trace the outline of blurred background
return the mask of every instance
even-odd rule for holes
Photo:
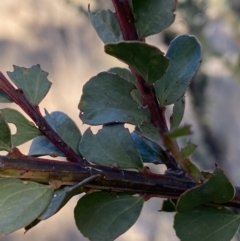
[[[240,138],[240,27],[240,0],[179,0],[175,23],[159,35],[148,38],[147,42],[158,46],[161,50],[166,51],[170,41],[178,35],[185,34],[195,35],[201,43],[203,48],[203,59],[201,68],[189,89],[187,96],[187,107],[183,123],[191,124],[194,134],[190,140],[199,146],[192,160],[206,170],[212,170],[216,162],[223,168],[233,183],[240,186],[239,164],[240,150],[239,146]],[[88,19],[86,10],[89,3],[93,12],[101,9],[112,8],[111,1],[101,0],[55,0],[51,1],[43,0],[39,1],[29,0],[0,0],[0,69],[5,75],[7,71],[13,71],[13,65],[28,67],[38,64],[49,73],[49,79],[53,85],[48,95],[40,105],[42,111],[44,107],[50,112],[57,110],[63,111],[73,118],[83,133],[87,126],[82,124],[78,117],[79,112],[77,108],[83,85],[91,77],[114,66],[124,66],[123,64],[111,57],[104,54],[103,44],[95,32]],[[87,240],[80,234],[75,225],[73,217],[73,210],[78,198],[73,198],[60,212],[53,217],[41,223],[24,235],[24,229],[3,237],[1,241],[62,241],[66,240],[77,241]],[[121,241],[177,241],[172,225],[173,217],[172,213],[160,213],[161,199],[152,199],[144,205],[143,212],[135,225],[127,232],[116,240]],[[28,144],[22,146],[23,153],[27,153]],[[0,103],[0,108],[7,106]],[[237,236],[232,240],[238,240]]]

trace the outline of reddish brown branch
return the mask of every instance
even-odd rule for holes
[[[135,26],[134,22],[134,18],[128,0],[112,0],[114,7],[116,11],[116,15],[124,40],[138,40],[138,35]]]
[[[130,68],[132,73],[134,74],[137,80],[137,87],[141,95],[143,103],[143,106],[148,108],[151,114],[151,117],[153,125],[157,128],[160,134],[161,134],[168,131],[168,129],[166,123],[164,114],[165,108],[160,109],[158,102],[155,95],[154,90],[152,85],[148,86],[142,77],[138,74],[131,68]]]
[[[160,137],[164,133],[168,131],[168,128],[166,123],[165,114],[165,107],[160,107],[154,90],[153,85],[147,85],[146,81],[137,73],[130,67],[131,71],[137,80],[137,87],[143,101],[143,105],[149,109],[151,115],[151,119],[152,123],[158,130]],[[112,0],[114,7],[115,7],[116,15],[124,40],[140,40],[135,26],[131,7],[130,6],[128,0]],[[173,169],[177,169],[178,165],[174,158],[169,154],[171,153],[166,153],[166,159],[163,161],[168,168]]]

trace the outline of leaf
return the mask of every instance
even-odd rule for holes
[[[144,201],[142,197],[134,197],[130,195],[124,194],[116,194],[97,192],[93,192],[95,193],[88,194],[82,197],[78,202],[75,208],[74,213],[76,224],[81,233],[86,237],[93,241],[110,241],[114,240],[123,233],[127,231],[137,220],[141,212]]]
[[[125,79],[129,82],[136,86],[137,85],[136,80],[134,76],[129,70],[124,68],[115,67],[108,70],[108,72],[114,73],[119,75],[119,76]]]
[[[0,151],[10,151],[12,146],[11,141],[11,132],[9,127],[4,118],[2,114],[0,112]]]
[[[27,225],[24,229],[25,229],[25,233],[24,234],[37,225],[41,222],[41,220],[35,219],[34,221]]]
[[[23,67],[13,66],[15,71],[11,72],[7,72],[8,75],[10,79],[14,82],[17,87],[22,89],[26,97],[30,103],[34,105],[38,105],[46,95],[48,92],[51,86],[51,82],[47,79],[48,73],[43,71],[40,66],[41,65],[35,65],[30,68],[25,68]]]
[[[172,138],[176,138],[190,135],[191,133],[192,135],[191,129],[190,131],[191,126],[189,125],[185,125],[185,126],[172,130],[168,133],[167,132],[168,137]]]
[[[45,118],[50,125],[56,133],[60,136],[62,140],[72,148],[75,152],[79,154],[78,150],[78,146],[81,138],[81,134],[77,126],[73,120],[67,115],[64,113],[59,111],[55,111],[50,114],[46,111],[46,115]],[[34,155],[38,156],[43,155],[50,155],[55,156],[56,154],[60,156],[64,156],[64,154],[50,142],[46,137],[42,136],[39,137],[36,137],[33,141],[30,147],[29,154],[27,155]]]
[[[149,1],[143,0],[132,0],[133,8],[134,15],[136,19],[135,24],[140,38],[143,38],[160,32],[168,27],[173,23],[174,19],[174,13],[176,6],[176,1],[174,0],[153,0]]]
[[[106,10],[99,11],[96,13],[91,13],[90,9],[88,9],[88,14],[92,24],[97,33],[101,40],[105,43],[122,41],[123,39],[118,22],[116,17],[114,13],[109,10],[105,11]]]
[[[162,164],[162,155],[161,150],[159,146],[143,137],[142,137],[135,132],[132,132],[131,135],[137,149],[144,163],[151,163],[158,164]]]
[[[139,106],[143,106],[142,98],[138,90],[137,89],[133,89],[130,93],[130,94],[132,98]]]
[[[56,191],[54,193],[53,197],[51,201],[47,207],[41,215],[35,220],[25,227],[26,232],[35,226],[43,220],[44,220],[52,216],[58,212],[74,195],[77,195],[81,193],[82,191],[82,186],[89,182],[90,181],[94,180],[96,177],[97,176],[91,176],[76,184],[77,185],[67,186]]]
[[[176,146],[173,139],[172,139],[167,135],[169,134],[164,134],[166,135],[162,135],[163,142],[166,148],[171,152],[173,156],[176,160],[187,172],[190,177],[193,177],[191,178],[197,182],[195,183],[201,183],[204,179],[202,174],[196,165],[189,160],[188,158],[184,158],[183,159],[182,154],[180,151]]]
[[[0,91],[0,103],[11,103],[12,101],[10,97],[4,92],[1,90]]]
[[[194,144],[189,142],[185,147],[181,149],[181,152],[182,158],[185,158],[191,155],[195,150],[197,146]]]
[[[16,110],[8,108],[4,108],[6,109],[2,109],[1,112],[4,117],[4,118],[8,123],[12,123],[16,126],[17,130],[16,134],[12,135],[12,144],[13,146],[17,146],[22,144],[34,138],[39,135],[41,135],[41,133],[35,125],[24,117],[21,113]]]
[[[44,210],[47,206],[51,200],[53,193],[53,189],[49,186],[40,184],[33,182],[22,181],[17,179],[5,178],[0,180],[0,234],[7,234],[14,231],[26,226],[38,217]]]
[[[187,241],[191,240],[198,241],[229,241],[232,239],[238,228],[240,223],[240,216],[234,214],[228,210],[223,208],[220,209],[215,207],[202,206],[188,212],[184,213],[176,213],[174,223],[174,228],[178,237],[183,241]]]
[[[213,177],[214,175],[214,174],[208,171],[201,171],[202,175],[204,178],[205,179],[207,180]]]
[[[180,99],[185,93],[191,81],[195,75],[200,65],[201,59],[201,46],[198,41],[194,36],[183,35],[174,39],[171,43],[167,52],[166,57],[170,59],[170,63],[168,69],[163,77],[154,84],[157,96],[160,103],[163,106],[169,105],[174,103]]]
[[[142,42],[128,41],[130,42],[124,41],[126,42],[122,42],[111,44],[105,45],[105,52],[108,54],[117,58],[133,68],[138,74],[142,76],[147,83],[151,84],[158,80],[166,71],[169,65],[169,61],[163,54],[159,49],[154,46],[146,44],[147,43]]]
[[[52,216],[60,210],[73,196],[79,194],[80,192],[79,188],[73,188],[76,186],[68,186],[61,189],[55,191],[53,196],[52,199],[52,200],[44,211],[38,218],[40,220],[44,220]]]
[[[161,211],[168,212],[175,212],[176,210],[176,200],[174,199],[168,199],[163,201]]]
[[[204,177],[202,173],[196,165],[189,160],[191,159],[186,158],[182,158],[182,160],[180,162],[182,166],[187,172],[189,176],[193,178],[196,182],[197,183],[202,183],[204,179]]]
[[[73,120],[66,114],[60,111],[55,111],[50,114],[46,111],[46,120],[52,125],[63,141],[67,143],[77,154],[78,152],[78,147],[81,137],[82,137],[78,127],[77,126]]]
[[[153,142],[154,142],[159,145],[162,141],[158,131],[156,127],[151,124],[152,123],[143,122],[142,124],[138,126],[141,131],[141,134],[149,140]]]
[[[212,202],[217,203],[225,203],[229,201],[234,197],[235,193],[235,189],[231,183],[221,170],[217,167],[214,172],[214,176],[202,185],[194,187],[195,188],[190,189],[181,195],[180,199],[178,200],[177,207],[177,211],[180,213],[189,211],[200,205]]]
[[[123,123],[138,124],[150,119],[150,114],[148,110],[143,108],[136,103],[131,97],[130,93],[135,87],[124,79],[117,75],[112,73],[103,72],[92,78],[84,85],[83,89],[83,93],[78,107],[81,111],[80,116],[81,120],[85,123],[92,125],[98,125],[110,123],[114,123],[118,122]]]
[[[34,138],[31,144],[28,155],[31,156],[43,156],[48,155],[54,157],[61,156],[65,156],[65,154],[56,147],[44,136],[40,136],[35,138]]]
[[[170,124],[171,128],[170,129],[172,130],[178,128],[182,120],[184,114],[185,106],[185,96],[184,96],[178,100],[178,101],[174,103],[173,112],[170,118]]]
[[[124,128],[123,124],[116,124],[114,125],[110,125],[104,126],[95,136],[89,127],[85,133],[84,133],[79,147],[81,154],[89,161],[96,164],[108,166],[117,166],[120,168],[130,168],[139,169],[143,168],[142,160],[139,155],[131,137],[128,129]]]

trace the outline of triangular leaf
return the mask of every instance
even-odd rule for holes
[[[168,51],[166,55],[170,60],[170,64],[167,71],[164,76],[155,83],[155,87],[156,93],[161,105],[166,106],[174,103],[180,99],[185,93],[191,81],[195,75],[200,65],[201,59],[201,48],[200,44],[197,39],[193,36],[186,35],[182,35],[173,40],[170,45]]]
[[[10,151],[12,146],[11,139],[11,132],[9,127],[4,118],[2,114],[0,112],[0,151],[4,150],[6,151]]]
[[[122,168],[132,168],[139,169],[143,168],[142,160],[139,155],[131,137],[128,129],[124,128],[124,126],[120,124],[110,125],[104,126],[95,136],[92,132],[90,128],[84,133],[79,147],[81,154],[89,161],[97,164],[111,166],[116,166]]]
[[[78,228],[84,236],[88,238],[93,241],[110,241],[114,240],[123,233],[127,231],[137,220],[141,212],[144,201],[142,197],[134,197],[129,195],[123,194],[114,194],[98,192],[94,192],[94,193],[83,196],[78,202],[75,208],[74,213],[76,224]]]
[[[123,39],[119,26],[118,22],[114,13],[109,10],[104,11],[106,10],[99,11],[96,13],[91,13],[90,9],[89,8],[88,13],[89,17],[93,26],[95,29],[101,40],[105,43],[115,42],[122,41]]]
[[[176,1],[174,0],[153,0],[149,1],[143,0],[132,0],[134,16],[135,16],[136,20],[135,24],[138,31],[139,37],[142,38],[146,37],[150,35],[156,34],[160,32],[171,25],[174,20],[174,13],[176,6]]]
[[[50,114],[46,112],[46,114],[45,118],[50,125],[57,133],[62,139],[65,142],[77,153],[79,153],[78,150],[78,146],[81,138],[81,134],[76,124],[75,123],[69,116],[62,112],[58,111],[55,111],[51,113]],[[29,154],[30,155],[34,155],[38,156],[43,155],[49,155],[56,156],[54,155],[64,156],[64,154],[50,142],[47,138],[43,136],[39,136],[34,139],[30,147]]]
[[[14,71],[12,72],[7,72],[7,73],[10,78],[15,84],[17,87],[22,89],[29,102],[34,105],[38,105],[46,95],[48,92],[51,86],[51,82],[47,79],[48,73],[43,71],[40,67],[40,65],[36,65],[29,68],[28,69],[22,67],[14,66]]]
[[[240,223],[240,216],[234,214],[228,210],[223,208],[220,209],[215,207],[202,206],[195,209],[189,212],[183,213],[176,213],[174,223],[174,228],[178,237],[179,237],[181,241],[188,241],[192,240],[197,241],[230,241],[236,233]]]
[[[53,189],[49,186],[27,181],[23,181],[16,179],[5,178],[0,180],[0,234],[7,234],[14,231],[26,226],[38,217],[44,210],[47,206],[51,200],[53,193]]]
[[[138,124],[150,119],[150,114],[148,110],[143,108],[136,103],[131,97],[130,93],[135,87],[124,79],[117,75],[112,73],[103,72],[92,78],[84,85],[83,89],[83,93],[78,107],[81,111],[80,116],[81,120],[85,123],[92,125],[98,125],[110,123],[114,123],[118,122],[123,123]]]
[[[211,202],[220,203],[225,203],[229,201],[233,198],[235,194],[235,190],[232,184],[220,169],[216,168],[214,172],[214,176],[208,180],[208,181],[203,184],[199,186],[197,186],[187,191],[183,194],[181,196],[177,204],[177,211],[180,212],[186,212],[193,209],[198,206],[204,204]]]
[[[8,108],[4,108],[6,109],[2,109],[1,112],[4,117],[4,118],[8,123],[12,123],[16,126],[17,130],[16,134],[12,135],[12,144],[13,146],[17,146],[22,144],[34,138],[39,135],[41,135],[41,133],[35,125],[24,117],[21,113],[16,110]]]
[[[105,45],[105,52],[108,54],[117,58],[133,68],[136,72],[142,76],[147,83],[151,84],[158,80],[166,71],[169,65],[169,61],[159,49],[154,46],[146,44],[147,43],[130,41],[128,42],[122,42],[114,44],[109,44]]]
[[[185,106],[185,96],[184,96],[178,100],[178,101],[174,103],[173,112],[170,118],[170,124],[171,128],[170,128],[171,130],[174,129],[178,128],[182,120],[184,114]]]

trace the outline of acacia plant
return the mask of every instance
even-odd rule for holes
[[[240,209],[240,196],[239,189],[233,186],[219,166],[208,172],[201,170],[189,159],[196,147],[193,143],[188,142],[183,146],[179,147],[179,137],[191,135],[191,129],[189,125],[180,126],[184,111],[186,90],[196,74],[201,62],[201,47],[195,36],[183,35],[175,38],[170,44],[166,54],[156,47],[146,43],[146,37],[159,33],[171,25],[174,20],[176,0],[112,0],[116,12],[104,10],[92,14],[89,7],[89,17],[94,28],[104,44],[105,53],[126,63],[129,69],[116,67],[98,74],[85,83],[78,107],[80,120],[90,126],[101,125],[100,130],[94,135],[90,127],[82,134],[70,117],[60,111],[42,114],[39,105],[51,87],[51,83],[47,78],[47,74],[37,65],[27,68],[15,66],[13,72],[7,72],[9,79],[0,72],[0,102],[14,102],[27,114],[29,119],[13,108],[0,109],[0,150],[9,154],[0,156],[0,234],[7,234],[23,227],[28,230],[58,212],[72,196],[82,193],[74,211],[76,226],[84,236],[94,241],[109,241],[113,240],[130,228],[138,218],[144,203],[153,197],[165,198],[161,211],[175,211],[174,226],[177,236],[183,241],[196,240],[215,241],[228,241],[234,236],[240,223],[240,216],[231,211],[232,206],[235,210]],[[153,173],[148,164],[166,165],[167,171],[163,174]],[[28,155],[25,155],[16,147],[32,139]],[[170,120],[166,116],[166,108],[169,104],[174,106]],[[17,129],[16,134],[12,134],[8,123],[13,123]],[[126,127],[125,122],[135,127],[132,132]],[[59,161],[57,157],[65,157],[67,161]],[[41,156],[52,156],[54,160]]]

